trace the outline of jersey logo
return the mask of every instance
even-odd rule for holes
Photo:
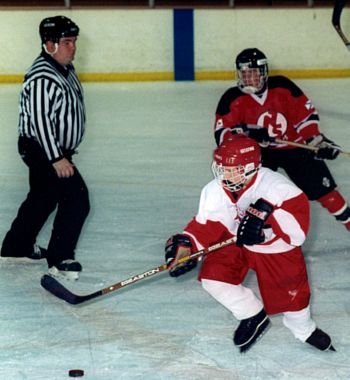
[[[314,108],[314,106],[310,100],[308,100],[305,104],[305,108],[308,110],[310,110]]]
[[[286,133],[288,124],[286,119],[284,115],[282,113],[276,112],[267,111],[259,116],[257,123],[257,125],[259,125],[263,126],[268,129],[268,132],[271,137],[280,137],[284,135]]]
[[[219,129],[223,128],[224,124],[223,126],[223,121],[220,117],[220,119],[218,119],[215,125],[215,130],[219,130]]]

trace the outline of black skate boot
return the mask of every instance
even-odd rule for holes
[[[70,259],[68,259],[54,265],[54,266],[50,267],[48,273],[53,277],[54,277],[65,280],[78,280],[79,276],[79,274],[82,270],[82,268],[81,264],[77,261]]]
[[[331,340],[331,339],[328,334],[327,334],[317,327],[316,329],[310,336],[306,341],[306,343],[307,343],[322,351],[328,351],[326,350],[336,351],[332,345]]]
[[[47,249],[43,248],[36,244],[34,244],[32,250],[29,254],[25,255],[25,253],[21,252],[14,252],[6,246],[6,248],[2,247],[1,253],[1,257],[9,259],[16,259],[19,263],[20,261],[24,262],[28,262],[32,260],[38,260],[45,259],[47,256]],[[20,259],[22,260],[17,260]]]
[[[26,256],[30,259],[34,260],[38,260],[43,259],[47,257],[47,249],[46,249],[35,244],[33,247],[33,251],[28,255]]]
[[[240,321],[240,323],[234,334],[233,340],[235,345],[239,348],[241,353],[246,351],[261,337],[269,325],[270,321],[264,309],[262,309],[258,314],[250,318],[245,319]]]

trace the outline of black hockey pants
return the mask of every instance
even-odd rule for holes
[[[58,178],[52,165],[47,159],[45,154],[37,142],[33,140],[21,137],[18,146],[22,158],[29,168],[29,183],[30,189],[27,197],[19,208],[18,213],[3,241],[2,248],[2,256],[25,257],[31,253],[38,234],[53,211],[57,208],[50,240],[48,246],[47,259],[49,268],[63,260],[75,258],[75,249],[85,220],[90,208],[88,190],[82,177],[76,168],[73,176],[66,178]],[[66,158],[71,160],[71,152],[67,152]]]
[[[289,177],[307,196],[310,201],[317,200],[321,197],[329,193],[336,188],[336,183],[325,162],[315,158],[315,153],[309,150],[301,148],[289,149],[284,150],[276,149],[262,148],[262,166],[267,167],[275,171],[279,168],[283,169]]]

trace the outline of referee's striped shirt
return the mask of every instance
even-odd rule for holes
[[[38,142],[45,151],[49,161],[54,162],[64,158],[63,151],[72,151],[76,149],[83,137],[85,129],[85,110],[82,87],[75,73],[73,65],[69,65],[65,69],[46,53],[42,53],[33,63],[25,76],[20,97],[19,135],[34,139]]]

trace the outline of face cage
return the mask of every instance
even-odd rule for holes
[[[243,188],[248,181],[257,171],[260,167],[255,167],[254,163],[249,163],[245,166],[241,165],[230,167],[226,167],[213,161],[212,166],[212,170],[214,177],[218,182],[222,186],[226,189],[230,191],[235,192]]]
[[[262,90],[264,86],[267,81],[268,76],[268,72],[267,65],[263,65],[259,67],[258,67],[260,74],[259,83],[258,81],[257,86],[247,85],[245,84],[243,76],[243,71],[247,72],[247,71],[256,69],[258,68],[253,68],[237,69],[237,85],[242,92],[249,94],[253,94],[258,92]]]

